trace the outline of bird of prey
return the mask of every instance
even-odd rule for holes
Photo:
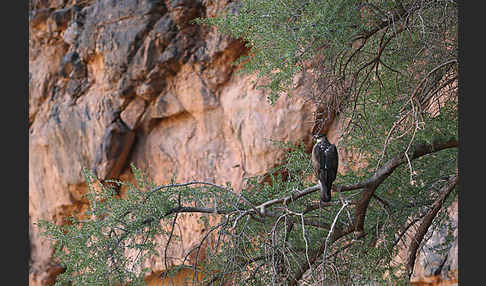
[[[314,136],[317,141],[312,150],[312,161],[316,175],[320,185],[321,191],[321,202],[329,202],[331,199],[331,188],[332,184],[336,177],[338,166],[338,153],[335,145],[330,143],[327,138],[325,134],[319,134]]]

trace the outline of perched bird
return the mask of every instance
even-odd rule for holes
[[[313,147],[312,152],[312,161],[316,175],[320,185],[321,189],[321,202],[329,202],[331,199],[331,188],[332,184],[335,179],[337,174],[338,164],[338,153],[335,145],[330,143],[327,138],[325,134],[319,134],[314,136],[317,141]]]

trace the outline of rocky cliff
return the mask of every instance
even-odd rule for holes
[[[222,184],[229,182],[238,190],[244,178],[264,173],[279,162],[283,153],[271,140],[310,142],[314,119],[314,106],[305,99],[310,90],[304,76],[293,97],[282,96],[273,107],[267,103],[265,93],[257,88],[253,76],[236,73],[237,68],[230,63],[248,51],[241,42],[224,36],[213,29],[192,24],[193,18],[214,16],[225,7],[235,5],[229,0],[103,0],[98,1],[56,0],[31,0],[29,10],[29,182],[30,285],[45,285],[51,283],[61,269],[51,259],[52,251],[47,240],[39,236],[35,222],[41,218],[61,223],[63,218],[86,208],[86,201],[81,197],[87,190],[81,172],[84,167],[90,168],[101,179],[112,178],[133,179],[127,167],[131,163],[145,171],[157,184],[167,183],[175,174],[178,181],[198,179]],[[202,228],[189,218],[181,230],[183,243],[172,249],[173,264],[195,244],[202,235]],[[154,272],[165,270],[163,264],[154,260],[151,266]],[[330,124],[330,133],[337,137],[336,124]]]

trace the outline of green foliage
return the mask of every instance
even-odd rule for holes
[[[245,41],[252,52],[250,61],[245,57],[241,58],[239,62],[247,62],[244,66],[245,71],[257,73],[258,77],[266,77],[271,73],[270,82],[261,86],[263,88],[270,88],[269,99],[273,104],[278,97],[279,92],[284,90],[292,83],[292,79],[295,74],[303,70],[304,62],[316,56],[316,50],[328,45],[335,49],[347,49],[347,44],[350,38],[351,29],[357,29],[361,24],[357,21],[359,12],[355,7],[356,0],[327,1],[307,1],[293,0],[289,1],[271,0],[248,0],[237,3],[236,11],[230,10],[222,17],[199,19],[195,22],[216,25],[223,32]]]
[[[141,269],[141,263],[147,256],[158,255],[154,251],[154,235],[163,232],[155,219],[160,218],[175,204],[170,192],[163,192],[151,193],[142,191],[154,186],[133,166],[133,171],[137,180],[137,185],[111,180],[112,186],[102,185],[96,181],[92,174],[85,170],[84,175],[90,191],[85,195],[89,202],[89,210],[83,214],[77,214],[90,218],[82,220],[76,216],[69,217],[63,225],[56,225],[46,221],[41,221],[39,225],[45,235],[55,241],[55,251],[54,256],[66,270],[57,278],[56,285],[62,285],[71,283],[77,285],[112,285],[118,283],[129,283],[126,285],[144,285],[143,278],[145,273],[149,269]],[[127,186],[126,199],[120,198],[114,186]],[[125,257],[125,251],[132,251],[138,259],[131,261]],[[153,220],[147,224],[146,220]]]
[[[106,185],[96,181],[92,174],[85,170],[84,174],[90,191],[85,195],[89,202],[89,210],[85,213],[80,215],[88,216],[90,219],[80,219],[74,216],[67,219],[64,225],[56,225],[47,221],[40,221],[39,226],[43,230],[42,234],[55,241],[55,251],[54,256],[65,270],[58,278],[56,286],[64,283],[72,283],[76,285],[112,285],[118,283],[124,283],[128,285],[144,285],[143,278],[148,269],[141,269],[142,263],[146,258],[159,255],[154,249],[156,235],[167,235],[160,223],[161,219],[169,220],[176,214],[172,212],[180,200],[187,202],[208,200],[211,192],[205,192],[199,197],[194,196],[195,189],[187,187],[167,188],[163,190],[158,190],[139,169],[132,166],[132,171],[136,180],[136,184],[118,181],[108,181]],[[119,196],[114,186],[127,188],[126,194],[123,198]],[[132,257],[127,257],[128,252]],[[224,195],[219,199],[225,199]]]

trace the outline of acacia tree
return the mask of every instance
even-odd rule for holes
[[[87,172],[86,177],[91,189],[89,219],[71,218],[69,224],[58,226],[48,222],[40,222],[45,234],[56,241],[55,254],[65,269],[56,283],[91,284],[143,284],[143,262],[147,257],[158,256],[167,264],[167,250],[176,238],[174,228],[182,214],[197,213],[208,229],[201,243],[190,252],[180,267],[190,266],[194,271],[193,281],[206,285],[221,285],[229,281],[237,285],[297,285],[305,281],[312,284],[367,285],[393,280],[395,284],[407,282],[413,270],[416,256],[428,230],[443,223],[445,209],[457,196],[458,175],[457,170],[457,90],[458,74],[457,43],[457,5],[455,1],[409,0],[382,1],[328,0],[244,0],[228,5],[228,9],[218,17],[198,19],[199,24],[216,25],[221,31],[245,42],[250,54],[240,60],[243,70],[265,78],[271,105],[284,92],[291,94],[297,74],[303,75],[314,84],[313,93],[307,96],[317,105],[315,132],[325,132],[330,121],[342,119],[345,125],[337,148],[360,154],[359,168],[351,168],[338,176],[332,189],[334,197],[330,203],[319,204],[318,187],[312,179],[313,173],[308,152],[303,145],[282,144],[288,151],[284,163],[262,177],[250,178],[240,193],[235,192],[230,185],[222,186],[207,182],[187,182],[156,186],[132,165],[138,183],[111,181],[94,191],[98,181]],[[418,226],[406,246],[407,257],[402,264],[391,264],[399,242],[404,240],[412,224]],[[112,184],[129,188],[126,196],[120,199]],[[156,245],[156,236],[165,236],[166,245]],[[205,249],[204,259],[200,254],[203,245],[210,240],[213,246]],[[216,217],[217,223],[210,224],[209,217]],[[161,253],[154,251],[155,247],[164,249]],[[189,254],[195,256],[190,265]]]

